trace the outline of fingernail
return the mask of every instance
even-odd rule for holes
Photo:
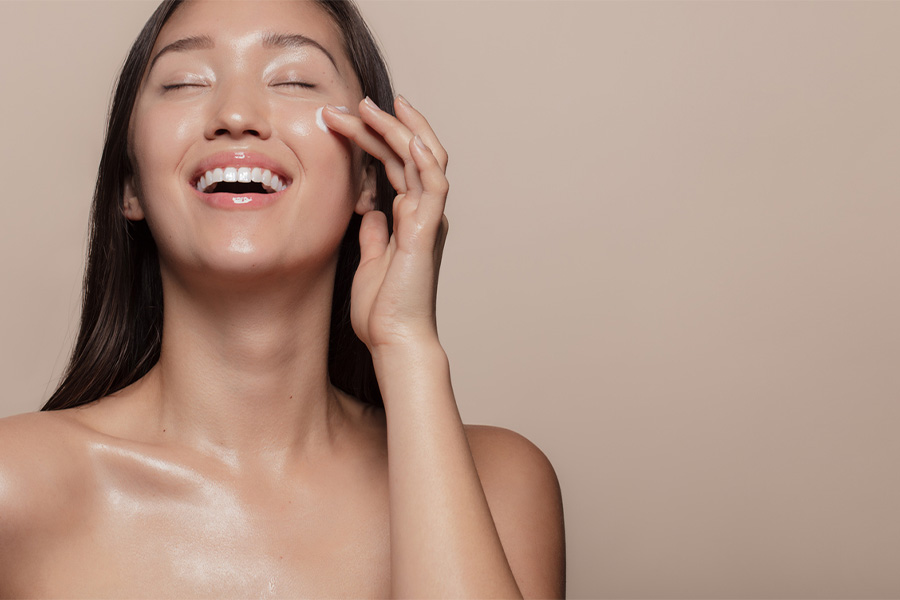
[[[370,97],[366,96],[364,100],[365,103],[369,106],[375,110],[380,110],[380,108],[372,101]]]
[[[409,101],[402,95],[398,94],[396,97],[400,102],[407,106],[411,107],[411,105]]]
[[[414,135],[414,141],[417,146],[422,150],[426,152],[430,151],[429,150],[422,140],[418,135]]]

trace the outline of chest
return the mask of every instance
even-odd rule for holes
[[[248,495],[213,487],[182,488],[180,493],[120,486],[99,488],[64,528],[58,528],[21,572],[24,592],[31,596],[62,597],[235,597],[244,598],[313,597],[387,597],[390,593],[390,537],[387,487],[370,483],[343,490],[304,489],[267,493],[258,490]]]

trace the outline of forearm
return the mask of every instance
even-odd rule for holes
[[[394,597],[454,597],[503,598],[521,597],[496,530],[476,469],[452,390],[447,359],[443,349],[436,343],[374,353],[375,366],[384,400],[387,420],[390,500],[392,588]]]

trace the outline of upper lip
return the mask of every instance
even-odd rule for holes
[[[293,178],[282,164],[276,160],[263,153],[249,150],[230,150],[215,153],[200,160],[192,171],[189,183],[194,186],[206,172],[216,168],[237,167],[257,167],[270,170],[273,175],[277,175],[281,181],[288,185],[292,182]]]

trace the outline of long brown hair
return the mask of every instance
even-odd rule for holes
[[[160,30],[184,0],[165,0],[154,11],[129,51],[116,86],[92,204],[80,326],[74,349],[60,384],[41,410],[57,410],[82,405],[120,390],[144,376],[160,357],[163,317],[163,293],[156,245],[145,221],[131,222],[122,213],[124,183],[133,171],[126,152],[129,123],[144,72]],[[361,217],[354,213],[340,246],[332,303],[328,361],[329,376],[334,385],[368,405],[383,405],[369,351],[354,333],[350,320],[350,289],[360,256],[358,236]],[[388,71],[377,44],[355,5],[347,0],[315,0],[332,19],[342,34],[345,52],[352,63],[363,92],[385,110],[392,112],[393,92]],[[375,165],[377,181],[376,207],[387,215],[392,228],[391,208],[394,192],[379,161],[366,157]]]

